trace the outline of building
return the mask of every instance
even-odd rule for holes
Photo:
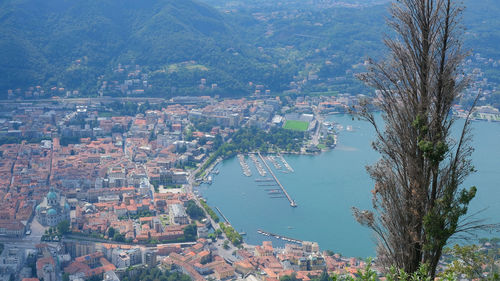
[[[20,271],[25,260],[25,250],[15,247],[10,248],[5,248],[0,256],[0,273],[8,275],[17,273]]]
[[[55,226],[62,221],[66,220],[70,221],[70,206],[64,196],[61,196],[52,189],[51,189],[47,195],[43,200],[36,208],[36,218],[42,225],[49,226]]]
[[[17,220],[13,221],[5,220],[0,220],[0,236],[15,237],[21,237],[24,235],[26,230],[26,226],[21,222]]]
[[[189,222],[187,214],[184,207],[180,204],[172,204],[170,207],[170,215],[172,223],[183,225],[184,224],[189,224]]]
[[[54,259],[51,257],[47,257],[39,259],[36,263],[37,275],[38,279],[46,281],[57,281],[56,276],[56,265]]]

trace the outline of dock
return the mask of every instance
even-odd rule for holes
[[[281,154],[278,154],[283,164],[286,168],[288,171],[293,173],[294,171],[293,169],[289,164],[284,158]]]
[[[275,181],[271,178],[266,178],[262,179],[255,179],[255,182],[270,182]]]
[[[228,224],[230,224],[229,220],[228,220],[218,207],[215,207],[216,209],[222,217],[226,222]]]
[[[266,236],[273,237],[277,239],[280,239],[289,242],[300,244],[304,241],[296,239],[272,233],[264,231],[260,229],[256,231],[258,232],[258,233]]]
[[[267,163],[260,153],[259,151],[258,154],[264,164],[267,168],[271,175],[274,179],[283,192],[290,203],[290,206],[293,207],[297,207],[297,205],[295,202],[287,192],[284,187],[279,181],[272,170],[271,169],[268,165]]]

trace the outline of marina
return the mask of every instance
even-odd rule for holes
[[[252,174],[249,166],[246,162],[245,160],[245,156],[241,154],[238,154],[237,157],[239,161],[239,163],[243,171],[243,174],[248,177],[252,176]]]
[[[276,159],[274,155],[270,155],[266,157],[274,166],[277,170],[279,170],[283,167],[276,161]]]
[[[280,153],[279,156],[279,157],[285,167],[288,171],[293,173],[294,171],[293,169],[289,164]]]
[[[301,240],[296,239],[287,237],[285,236],[272,233],[264,231],[260,229],[258,229],[257,232],[262,235],[270,237],[274,237],[274,238],[283,240],[287,242],[297,243],[298,244],[302,244],[303,241]]]
[[[250,154],[250,157],[254,164],[259,174],[263,177],[265,177],[267,174],[267,172],[266,172],[258,158],[254,155],[256,154]]]

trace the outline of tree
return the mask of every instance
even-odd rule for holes
[[[190,217],[192,219],[199,220],[203,218],[205,218],[205,213],[202,208],[201,208],[196,204],[194,200],[189,200],[186,204],[186,212]]]
[[[190,225],[185,226],[183,230],[186,241],[193,241],[196,239],[197,235],[197,228],[196,224],[190,224]]]
[[[447,273],[451,273],[457,276],[463,276],[470,280],[480,279],[483,280],[500,280],[499,271],[494,258],[498,256],[498,249],[495,249],[493,253],[489,253],[483,250],[477,245],[467,245],[463,246],[455,245],[449,249],[445,249],[445,253],[451,256],[453,260],[450,262],[445,271]]]
[[[108,237],[110,237],[110,238],[114,237],[115,233],[115,229],[113,227],[109,227],[108,232]]]
[[[384,40],[390,55],[385,61],[378,63],[371,61],[368,72],[360,75],[360,79],[378,91],[379,95],[376,105],[381,111],[385,126],[381,128],[366,102],[355,110],[361,118],[370,122],[375,128],[377,138],[373,145],[374,149],[381,154],[381,160],[366,169],[375,182],[374,195],[374,211],[363,211],[353,208],[354,214],[358,222],[373,229],[378,238],[377,250],[379,261],[387,268],[394,266],[410,274],[416,272],[421,264],[428,264],[428,274],[433,278],[444,247],[451,236],[480,227],[476,221],[463,222],[470,202],[475,197],[476,187],[465,189],[461,187],[465,178],[474,171],[470,158],[473,149],[470,144],[471,138],[469,117],[465,122],[458,139],[454,140],[450,135],[455,119],[451,114],[452,107],[468,84],[468,78],[461,73],[461,64],[467,54],[462,50],[460,18],[463,9],[451,0],[400,0],[392,5],[389,26],[394,30],[395,38]]]
[[[280,278],[280,281],[299,281],[299,279],[297,278],[295,273],[291,273],[293,274],[288,276],[289,275],[287,275]]]
[[[125,240],[125,236],[122,234],[118,232],[115,232],[114,237],[113,235],[113,240],[119,242],[124,242]]]
[[[62,235],[68,233],[70,230],[70,224],[68,220],[63,220],[57,225],[57,229],[58,233]]]

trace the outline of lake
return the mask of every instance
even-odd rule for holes
[[[370,124],[362,121],[354,120],[349,115],[333,115],[328,118],[346,128],[352,125],[352,131],[343,130],[339,132],[337,146],[334,150],[315,155],[284,155],[286,160],[295,171],[285,173],[286,169],[277,170],[270,161],[266,161],[292,198],[296,201],[298,208],[292,208],[286,198],[271,198],[276,196],[268,194],[269,190],[277,187],[265,186],[254,179],[270,178],[270,174],[264,177],[260,176],[250,158],[245,158],[252,171],[252,177],[244,176],[236,156],[224,161],[216,167],[221,172],[213,177],[213,185],[201,185],[198,189],[209,205],[220,209],[238,232],[246,232],[245,241],[250,244],[258,244],[266,240],[272,240],[274,245],[283,246],[283,241],[258,234],[258,229],[302,240],[319,242],[321,249],[329,249],[347,256],[366,257],[375,255],[374,238],[370,230],[359,225],[352,216],[351,207],[355,206],[362,209],[371,208],[371,190],[374,184],[366,172],[365,166],[376,162],[379,157],[372,149],[370,145],[375,136]],[[473,127],[475,152],[473,156],[474,164],[478,172],[468,178],[466,185],[477,185],[478,193],[471,206],[471,212],[487,208],[480,217],[498,221],[500,210],[500,150],[498,146],[500,138],[500,123],[474,122]]]

